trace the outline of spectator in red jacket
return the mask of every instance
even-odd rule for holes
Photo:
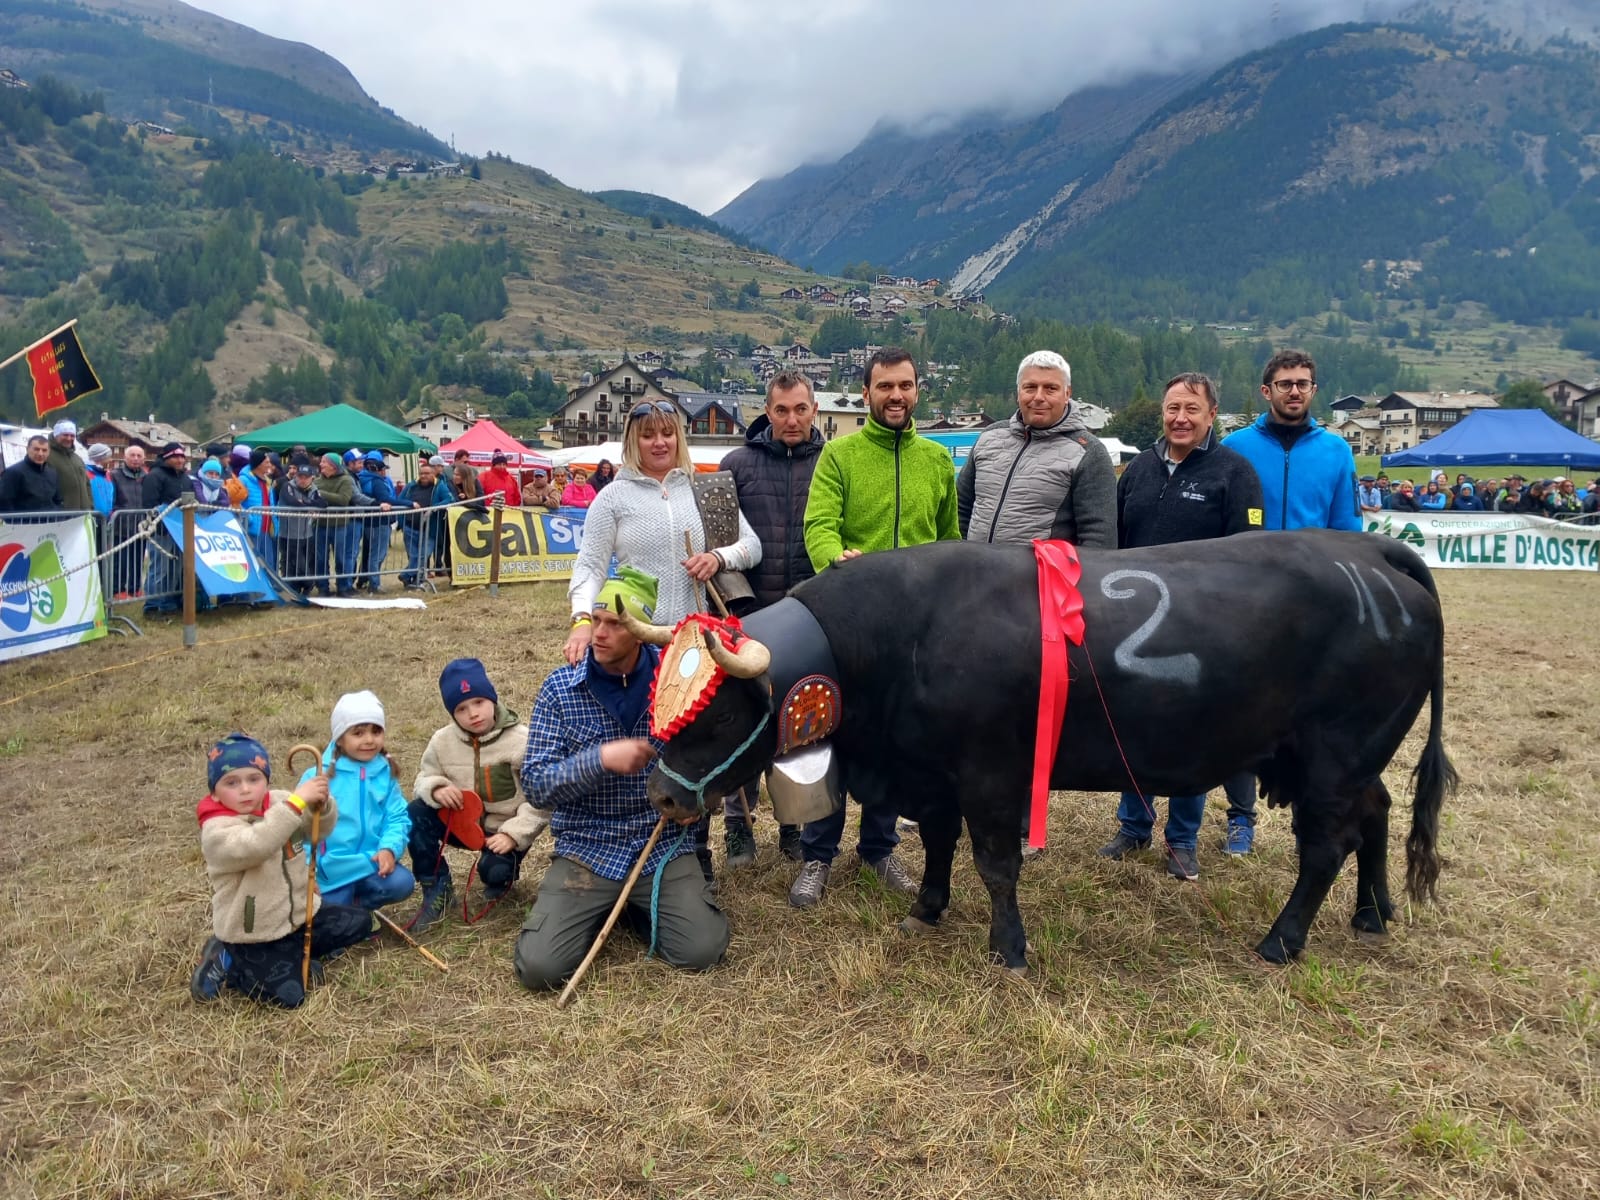
[[[521,503],[520,489],[516,476],[506,468],[507,458],[504,453],[497,451],[492,456],[491,467],[480,474],[479,481],[484,498],[488,500],[493,494],[498,492],[504,496],[504,504],[513,507],[520,507]]]

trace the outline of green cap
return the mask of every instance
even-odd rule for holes
[[[620,566],[616,576],[607,579],[601,587],[593,604],[593,610],[610,612],[620,616],[625,604],[634,617],[652,624],[657,600],[658,582],[656,578],[633,567]]]

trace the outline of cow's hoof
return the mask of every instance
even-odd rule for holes
[[[1298,951],[1289,949],[1279,937],[1269,937],[1257,946],[1256,951],[1259,956],[1268,963],[1280,966],[1287,965],[1297,956]]]
[[[899,924],[898,928],[901,932],[912,935],[921,936],[936,932],[937,926],[908,914]]]
[[[1018,967],[1007,967],[1003,969],[1002,977],[1013,982],[1026,982],[1030,975],[1030,967],[1025,965]]]
[[[1358,941],[1369,946],[1380,946],[1385,945],[1391,940],[1387,931],[1371,931],[1357,928],[1354,933]]]
[[[1351,920],[1351,927],[1362,941],[1380,942],[1388,939],[1387,923],[1374,910],[1360,910]]]

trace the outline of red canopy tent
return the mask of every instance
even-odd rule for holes
[[[469,462],[475,466],[489,467],[494,453],[504,453],[511,467],[525,470],[534,468],[551,469],[551,462],[548,456],[532,451],[518,441],[491,420],[481,418],[461,437],[440,446],[440,454],[448,460],[452,460],[456,452],[463,449],[469,452]]]

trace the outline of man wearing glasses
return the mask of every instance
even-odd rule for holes
[[[1269,408],[1254,423],[1228,436],[1222,444],[1249,460],[1261,482],[1264,508],[1262,527],[1269,530],[1320,528],[1358,531],[1362,529],[1354,456],[1347,442],[1324,428],[1310,413],[1317,386],[1314,360],[1301,350],[1283,350],[1272,356],[1263,370],[1261,393]],[[1228,830],[1223,850],[1230,855],[1248,855],[1253,849],[1256,793],[1254,777],[1245,772],[1225,782],[1228,799]]]

